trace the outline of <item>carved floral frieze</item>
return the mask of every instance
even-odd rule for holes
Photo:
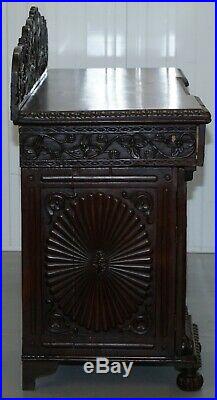
[[[102,127],[54,127],[44,128],[22,127],[20,136],[21,146],[21,164],[24,166],[62,165],[68,165],[71,163],[80,163],[97,161],[103,163],[109,161],[114,163],[119,160],[124,160],[133,162],[145,160],[157,160],[161,159],[166,160],[183,159],[195,157],[196,147],[195,129],[189,126],[183,127],[125,126],[115,126],[113,127],[106,126]]]

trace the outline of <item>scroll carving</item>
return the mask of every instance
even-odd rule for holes
[[[22,29],[22,33],[17,46],[14,50],[12,64],[11,91],[11,112],[12,120],[15,121],[17,117],[18,110],[28,97],[29,93],[38,82],[45,71],[47,67],[48,59],[48,36],[46,22],[45,18],[39,14],[38,7],[31,7],[29,13],[25,26]]]
[[[170,160],[195,158],[196,154],[196,141],[195,136],[196,128],[189,126],[182,127],[178,126],[167,127],[141,126],[130,126],[120,126],[108,127],[110,126],[96,127],[74,127],[42,128],[27,128],[23,127],[21,131],[21,158],[22,166],[54,166],[76,164],[88,162],[88,163],[99,162],[104,163],[111,162],[115,163],[122,160],[129,160],[134,163],[139,161],[148,160]]]
[[[122,192],[123,199],[124,198],[129,199],[137,210],[144,214],[145,217],[148,224],[152,224],[153,222],[153,206],[154,206],[152,197],[148,192],[144,192],[132,194],[129,195],[127,192]]]
[[[75,199],[76,195],[77,194],[70,195],[66,193],[57,192],[59,193],[54,192],[52,193],[51,193],[46,197],[45,204],[47,212],[50,218],[50,223],[55,212],[59,211],[65,207],[65,201],[67,200],[71,200]]]
[[[46,318],[47,320],[47,328],[49,332],[57,334],[66,333],[77,334],[78,330],[77,326],[73,323],[65,316],[63,314],[56,306],[52,299],[48,298],[46,302],[49,308]]]
[[[143,307],[143,311],[139,313],[133,318],[131,319],[129,323],[122,327],[123,331],[126,331],[131,332],[138,335],[146,335],[150,330],[152,326],[152,319],[153,311],[152,306],[151,304],[147,304]]]

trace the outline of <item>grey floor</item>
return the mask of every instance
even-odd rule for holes
[[[60,366],[55,374],[47,377],[37,379],[36,392],[22,392],[21,387],[21,364],[20,360],[21,346],[21,282],[20,253],[3,253],[3,398],[55,398],[59,397],[66,398],[87,397],[98,398],[102,397],[111,398],[129,398],[133,397],[142,398],[150,397],[193,398],[203,397],[214,398],[214,359],[213,355],[214,343],[214,256],[205,254],[192,254],[188,256],[188,306],[195,322],[199,324],[200,337],[203,348],[202,352],[203,372],[205,384],[200,392],[186,393],[179,390],[175,385],[177,373],[172,367],[135,367],[128,378],[124,379],[118,375],[109,374],[105,375],[87,374],[83,373],[81,366]]]

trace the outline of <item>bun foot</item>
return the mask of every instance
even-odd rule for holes
[[[203,385],[203,377],[200,373],[192,371],[184,371],[180,373],[177,378],[177,384],[180,389],[184,391],[196,391],[200,390]]]

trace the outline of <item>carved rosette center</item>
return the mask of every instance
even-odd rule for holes
[[[43,131],[36,127],[21,127],[21,161],[23,166],[59,166],[60,164],[65,166],[74,165],[101,165],[119,165],[127,162],[129,166],[138,163],[144,163],[150,160],[172,160],[190,158],[195,159],[196,145],[196,127],[188,126],[183,127],[177,126],[173,126],[173,131],[171,134],[171,127],[161,127],[138,125],[129,125],[125,128],[116,125],[112,127],[106,126],[78,127],[43,127]]]
[[[99,275],[103,273],[108,269],[109,265],[108,259],[107,258],[102,250],[97,250],[94,254],[90,259],[89,268],[95,272]]]

